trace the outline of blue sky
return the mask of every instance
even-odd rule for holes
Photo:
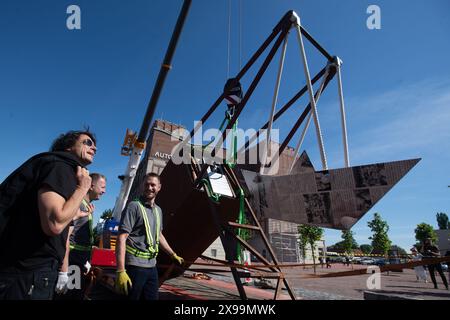
[[[369,243],[367,222],[378,211],[391,227],[390,236],[394,243],[408,249],[414,242],[414,228],[418,223],[426,222],[436,226],[435,212],[449,212],[450,181],[446,167],[450,160],[449,144],[450,132],[450,66],[448,62],[450,22],[447,17],[450,7],[448,0],[420,1],[370,1],[356,0],[338,1],[242,0],[242,33],[241,64],[245,62],[265,39],[286,11],[292,8],[298,12],[306,29],[333,55],[338,55],[344,61],[343,78],[349,134],[350,160],[355,165],[420,157],[422,161],[353,228],[359,243]],[[51,142],[59,133],[89,125],[97,135],[99,151],[91,170],[105,173],[108,178],[107,194],[97,204],[97,216],[105,209],[112,208],[120,186],[116,177],[124,172],[128,159],[119,155],[126,128],[139,129],[158,72],[182,3],[178,0],[129,1],[83,0],[68,1],[54,0],[31,1],[3,1],[0,5],[0,125],[3,141],[0,174],[1,181],[21,163],[33,154],[47,150]],[[220,93],[227,78],[227,42],[228,0],[194,0],[156,113],[157,118],[161,117],[192,128],[193,122],[201,117]],[[332,83],[319,102],[319,112],[330,168],[343,167],[343,159],[336,82]],[[277,56],[239,121],[242,128],[259,128],[268,116],[276,75]],[[302,86],[304,80],[297,43],[292,36],[289,43],[279,99],[281,105]],[[239,69],[238,32],[238,0],[232,0],[231,75]],[[81,30],[67,30],[66,25],[66,7],[76,3],[81,9]],[[381,9],[381,30],[368,30],[366,7],[376,3]],[[321,167],[314,131],[310,130],[304,145],[316,167]],[[280,136],[284,137],[294,118],[300,114],[301,104],[279,120]],[[325,61],[312,47],[307,45],[311,73],[321,69]],[[326,230],[326,240],[330,244],[340,240],[340,232]],[[221,111],[207,124],[217,128],[223,115]],[[248,87],[250,78],[243,79],[244,89]]]

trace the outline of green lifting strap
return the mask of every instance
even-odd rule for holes
[[[244,205],[245,196],[244,192],[242,188],[240,188],[236,191],[239,196],[239,201],[240,203],[239,208],[239,212],[238,223],[241,224],[245,224],[246,220],[245,215],[245,203]],[[237,244],[237,256],[238,254],[237,260],[242,264],[241,249],[242,251],[241,246],[239,242]],[[239,237],[242,237],[244,231],[240,228],[238,228],[237,232]]]
[[[233,149],[232,159],[231,161],[227,161],[226,163],[230,168],[234,168],[236,166],[237,162],[237,126],[238,120],[236,120],[236,121],[232,128]]]
[[[228,120],[229,123],[230,119],[227,115],[228,115],[226,112],[226,115],[221,124],[219,128],[220,133],[221,132],[226,121]],[[213,137],[211,141],[205,145],[203,146],[202,147],[203,150],[207,148],[211,143],[215,141],[215,137]]]
[[[212,187],[210,181],[206,178],[205,178],[200,181],[205,185],[206,189],[207,188],[209,192],[209,196],[212,201],[218,204],[220,201],[220,195],[213,192]]]
[[[126,247],[126,251],[134,256],[147,259],[151,259],[157,256],[159,249],[159,238],[160,222],[160,218],[158,210],[156,204],[152,211],[155,217],[156,225],[156,229],[155,242],[152,236],[147,214],[145,208],[139,200],[138,203],[143,220],[146,233],[146,240],[148,248],[148,251],[142,251],[132,247],[128,245]]]

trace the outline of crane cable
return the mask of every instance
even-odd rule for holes
[[[228,0],[228,16],[227,39],[227,79],[231,78],[230,77],[231,55],[231,27],[232,13],[231,15],[232,7],[232,0]],[[242,0],[239,0],[238,13],[238,65],[240,70],[242,66],[241,62],[242,60]]]
[[[230,59],[231,61],[230,54],[230,50],[231,44],[230,46],[231,38],[231,0],[229,0],[228,3],[228,22],[227,41],[227,79],[229,79],[230,75]]]

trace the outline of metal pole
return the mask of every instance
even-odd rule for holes
[[[281,145],[278,152],[276,153],[274,159],[267,165],[271,167],[271,163],[275,161],[278,161],[279,157],[287,146],[289,142],[292,138],[307,116],[311,110],[311,103],[309,103],[287,136]],[[331,70],[327,80],[324,86],[324,90],[326,88],[328,84],[334,76],[336,71]]]
[[[345,106],[344,101],[342,84],[341,71],[342,60],[338,57],[335,57],[335,63],[337,67],[338,84],[338,88],[340,101],[341,121],[342,127],[343,140],[344,150],[345,167],[350,167],[349,153],[348,149],[348,145],[347,130],[346,121]]]
[[[317,111],[315,99],[310,77],[310,76],[306,54],[302,37],[300,18],[296,16],[297,21],[296,30],[297,30],[298,40],[300,45],[300,49],[304,67],[304,71],[308,88],[312,110],[314,120],[316,127],[316,132],[318,140],[323,169],[326,170],[328,169],[326,156],[324,148],[323,140],[319,121]]]
[[[301,26],[300,27],[301,31],[303,35],[307,38],[316,49],[325,56],[330,63],[333,62],[333,57],[316,41],[306,30],[306,29]]]
[[[295,150],[294,155],[293,161],[289,170],[289,173],[291,173],[295,164],[297,160],[296,156],[299,152],[300,148],[303,143],[305,136],[310,124],[312,116],[312,113],[310,112],[308,117],[307,122],[303,130],[300,138]],[[322,92],[324,88],[325,82],[327,78],[329,73],[329,69],[327,69],[326,73],[324,76],[323,80],[317,93],[316,103],[318,102],[321,96]]]
[[[296,95],[277,112],[274,117],[274,121],[275,121],[280,117],[299,99],[300,99],[307,90],[307,86],[305,85]],[[240,153],[248,148],[251,143],[256,140],[259,136],[259,132],[267,128],[269,123],[266,123],[253,137],[246,142],[244,146],[239,149],[238,153]],[[327,67],[325,67],[312,79],[312,83],[314,84],[323,76],[325,72]]]
[[[250,59],[241,70],[236,77],[237,80],[240,80],[257,60],[270,44],[276,36],[280,31],[279,24],[280,26],[281,20],[275,29],[272,32],[269,36],[256,52],[253,55]],[[180,152],[183,148],[188,142],[197,132],[200,128],[209,118],[215,111],[225,97],[225,93],[222,93],[221,95],[214,103],[207,112],[192,130],[189,135],[189,136],[184,139],[182,143],[179,144],[175,152],[176,153]]]
[[[172,58],[180,35],[191,4],[191,0],[184,0],[183,6],[178,18],[172,37],[157,79],[142,125],[137,139],[133,147],[132,151],[122,183],[120,191],[115,203],[113,215],[116,220],[120,220],[120,216],[128,198],[140,161],[145,145],[149,129],[164,83],[166,77],[171,67]]]
[[[273,58],[276,52],[279,48],[289,29],[289,26],[286,26],[284,30],[282,30],[278,38],[274,44],[268,55],[264,61],[258,72],[248,89],[242,101],[239,103],[234,115],[227,125],[220,139],[216,144],[211,154],[214,158],[217,148],[220,146],[217,144],[223,143],[226,139],[229,130],[234,124],[247,103],[249,99],[262,77]]]
[[[266,143],[263,152],[262,156],[261,161],[260,173],[263,174],[267,156],[267,153],[270,147],[271,143],[271,132],[274,119],[274,115],[279,93],[281,78],[283,71],[284,64],[287,47],[288,41],[288,37],[286,36],[281,54],[279,68],[276,81],[275,90],[272,103],[271,112],[269,118],[269,123],[266,136]]]
[[[154,114],[166,77],[169,71],[172,67],[171,64],[174,53],[185,21],[191,4],[192,0],[184,0],[183,6],[180,13],[167,51],[162,65],[149,103],[147,109],[138,137],[137,142],[145,142],[148,134],[148,130]]]

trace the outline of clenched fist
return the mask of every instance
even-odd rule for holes
[[[80,188],[86,190],[86,194],[88,192],[91,186],[92,180],[90,176],[89,175],[89,171],[86,169],[79,166],[77,166],[77,172],[76,174],[78,185]]]

